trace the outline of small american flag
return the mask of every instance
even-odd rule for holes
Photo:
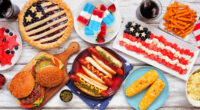
[[[200,19],[199,19],[196,24],[194,28],[193,33],[197,42],[198,47],[200,50]]]

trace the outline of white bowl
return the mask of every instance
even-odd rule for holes
[[[199,101],[197,100],[192,99],[188,94],[187,91],[187,87],[188,81],[192,74],[196,73],[198,70],[200,73],[200,68],[196,70],[191,73],[187,79],[185,90],[186,90],[186,96],[188,100],[191,105],[196,107],[200,107],[200,99]]]

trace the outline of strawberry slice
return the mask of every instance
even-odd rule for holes
[[[114,4],[113,4],[109,6],[108,9],[110,13],[112,13],[116,11],[116,8]]]
[[[105,40],[103,36],[98,36],[96,40],[98,43],[102,43],[106,41]]]

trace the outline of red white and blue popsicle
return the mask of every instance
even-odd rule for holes
[[[100,27],[103,19],[104,13],[104,11],[97,9],[93,9],[92,15],[89,25],[88,24],[89,29],[95,32],[99,32],[100,31]]]
[[[100,10],[104,11],[104,13],[103,22],[107,25],[111,25],[115,20],[113,16],[107,9],[105,6],[106,5],[101,4],[103,5],[100,5]]]
[[[92,15],[93,9],[96,7],[94,5],[88,2],[87,2],[84,7],[77,19],[77,21],[84,25],[87,25],[89,22]]]

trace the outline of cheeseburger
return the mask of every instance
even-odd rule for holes
[[[41,56],[37,58],[36,58],[34,62],[33,71],[33,75],[35,76],[36,80],[36,82],[42,86],[47,87],[54,87],[58,85],[62,82],[64,78],[64,74],[62,70],[60,70],[64,67],[63,66],[62,62],[58,59],[52,56]]]
[[[18,98],[18,102],[22,107],[27,108],[31,108],[39,106],[42,102],[44,98],[44,88],[35,82],[34,78],[31,73],[32,72],[25,71],[21,71],[23,72],[20,72],[16,75],[14,77],[11,81],[9,85],[8,84],[8,88],[13,96],[17,98]]]

